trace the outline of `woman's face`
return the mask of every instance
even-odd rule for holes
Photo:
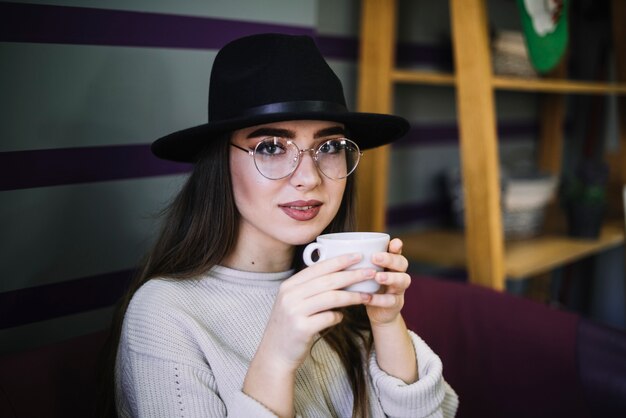
[[[271,180],[264,177],[258,172],[252,157],[243,151],[231,146],[230,157],[230,164],[235,202],[241,215],[239,240],[245,240],[244,246],[260,248],[292,246],[312,242],[334,218],[340,206],[346,185],[346,179],[332,180],[320,173],[310,153],[302,153],[299,165],[291,175],[278,180]],[[247,150],[253,150],[259,141],[265,137],[278,136],[292,140],[302,150],[314,148],[326,140],[345,136],[343,125],[337,122],[300,120],[264,124],[235,131],[231,138],[231,143]]]

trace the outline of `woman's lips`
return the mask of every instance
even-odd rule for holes
[[[293,219],[299,221],[307,221],[312,219],[316,217],[320,210],[322,205],[321,201],[313,200],[307,201],[299,201],[289,202],[284,204],[280,204],[279,206],[283,212]]]

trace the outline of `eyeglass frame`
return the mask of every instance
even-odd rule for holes
[[[356,142],[346,137],[332,138],[321,142],[316,148],[300,149],[296,143],[292,140],[284,138],[288,145],[294,145],[297,151],[297,163],[289,173],[279,178],[274,178],[268,177],[262,173],[257,164],[255,157],[257,149],[262,143],[271,138],[281,138],[277,136],[267,136],[262,139],[255,145],[254,149],[247,149],[231,142],[230,145],[249,154],[253,159],[257,171],[265,178],[272,180],[280,180],[291,176],[298,168],[302,160],[302,154],[308,152],[311,156],[319,172],[323,174],[325,177],[335,181],[338,181],[346,178],[355,171],[358,166],[363,153]],[[317,154],[323,145],[330,141],[336,141],[338,140],[346,140],[351,142],[356,147],[358,158],[353,168],[344,177],[335,178],[328,176],[319,166]]]

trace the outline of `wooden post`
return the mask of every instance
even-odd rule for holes
[[[541,98],[541,117],[538,148],[538,169],[557,176],[561,175],[563,147],[563,123],[565,115],[565,99],[563,95],[555,94],[548,94]]]
[[[620,0],[613,0],[612,5],[612,18],[613,40],[616,66],[617,80],[621,83],[626,83],[626,1]],[[617,183],[621,185],[621,189],[614,191],[619,195],[626,184],[626,98],[623,94],[617,97],[618,103],[618,124],[619,146],[616,159],[617,163],[612,166],[611,170]],[[622,213],[619,215],[623,217],[626,210],[626,202],[621,200],[622,204],[617,206],[622,208]],[[626,284],[626,272],[624,272],[624,283]],[[626,298],[626,286],[625,287],[624,297]],[[626,247],[624,251],[626,258]]]
[[[537,163],[539,169],[546,172],[557,176],[561,175],[562,164],[564,128],[563,123],[565,119],[565,96],[562,94],[551,94],[542,94],[541,101],[540,128],[539,137]],[[550,73],[550,77],[562,79],[566,78],[567,74],[567,57],[564,57],[560,64]]]
[[[362,5],[359,74],[357,97],[357,109],[363,112],[392,113],[392,87],[390,76],[395,61],[396,19],[396,9],[397,5],[395,0],[363,0]],[[374,150],[366,151],[357,171],[358,215],[358,229],[366,231],[385,231],[385,213],[386,209],[389,156],[389,145]]]
[[[471,282],[500,290],[504,290],[504,250],[500,196],[500,181],[497,137],[496,133],[495,108],[488,34],[488,24],[484,0],[450,0],[456,75],[457,104],[460,135],[461,159],[465,201],[466,240],[468,269]]]
[[[617,79],[619,83],[626,83],[626,2],[622,0],[613,0],[612,5],[612,14],[613,40],[614,42]],[[618,121],[619,147],[618,151],[619,159],[619,164],[616,168],[618,181],[623,185],[626,185],[626,98],[623,94],[618,97]]]
[[[537,165],[540,171],[561,177],[564,142],[564,125],[566,109],[565,95],[556,93],[543,93],[540,98],[539,134],[537,148]],[[545,209],[545,218],[544,223],[546,227],[559,229],[564,223],[564,216],[557,197],[556,193]],[[549,77],[559,79],[565,79],[567,75],[567,56],[564,56],[561,62],[554,70],[550,72]],[[546,277],[542,277],[537,280],[545,281]]]

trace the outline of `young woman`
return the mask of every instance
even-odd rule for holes
[[[216,56],[210,80],[209,123],[169,135],[154,142],[152,151],[161,158],[196,163],[191,176],[170,207],[160,235],[138,280],[133,284],[122,307],[119,324],[114,383],[117,412],[121,417],[430,417],[455,415],[458,398],[443,379],[441,361],[418,336],[407,330],[400,313],[404,293],[410,282],[400,239],[391,240],[388,251],[375,255],[372,262],[384,268],[383,273],[370,270],[345,271],[362,257],[359,253],[330,259],[305,268],[301,259],[302,248],[322,233],[346,231],[354,228],[354,175],[362,151],[395,140],[405,133],[409,125],[402,117],[348,112],[340,83],[310,38],[270,34],[242,38],[225,46]],[[374,295],[342,290],[345,286],[373,278],[384,286]]]

